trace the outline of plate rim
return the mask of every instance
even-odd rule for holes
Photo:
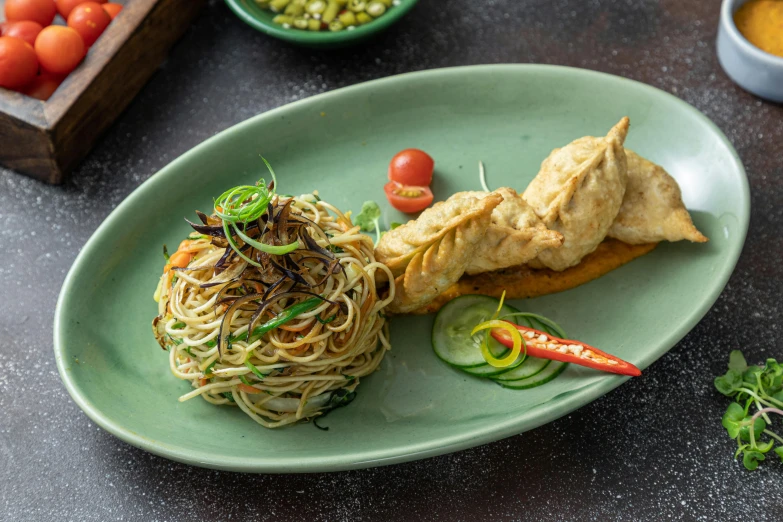
[[[644,369],[669,351],[694,328],[712,307],[725,288],[736,266],[745,243],[750,220],[750,194],[747,174],[738,153],[723,132],[702,112],[676,96],[644,83],[607,73],[565,66],[538,64],[492,64],[440,68],[406,73],[359,83],[299,100],[256,115],[225,129],[188,150],[155,173],[133,190],[106,217],[89,238],[75,259],[65,278],[58,297],[54,315],[53,334],[55,359],[62,382],[72,399],[93,422],[121,440],[153,454],[179,462],[206,468],[255,473],[290,473],[339,471],[395,464],[450,453],[513,436],[548,423],[592,402],[625,382],[629,377],[610,376],[572,392],[589,396],[586,402],[558,396],[506,420],[456,435],[407,445],[402,449],[375,449],[356,454],[312,457],[305,459],[254,456],[240,458],[216,455],[208,452],[181,448],[140,435],[105,416],[100,409],[93,405],[70,375],[65,358],[67,340],[64,331],[66,305],[73,294],[74,279],[82,264],[93,254],[103,234],[118,215],[144,192],[154,190],[155,185],[173,172],[191,156],[234,133],[261,120],[272,119],[294,107],[305,106],[355,91],[371,89],[380,84],[406,82],[410,79],[427,76],[460,75],[476,70],[489,71],[559,72],[585,78],[598,78],[630,83],[653,96],[664,96],[706,125],[726,147],[740,176],[739,240],[729,245],[727,251],[729,261],[715,278],[716,284],[701,303],[693,309],[678,328],[668,333],[662,344],[669,347],[659,354],[644,358],[639,364]],[[536,416],[528,418],[534,410]]]

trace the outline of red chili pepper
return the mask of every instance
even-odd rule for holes
[[[588,367],[607,372],[631,376],[640,376],[641,372],[637,367],[630,363],[579,341],[562,339],[538,330],[518,325],[514,325],[522,334],[525,341],[527,354],[534,357],[566,362]],[[494,329],[490,332],[496,340],[505,346],[510,348],[514,345],[509,334],[502,329]]]

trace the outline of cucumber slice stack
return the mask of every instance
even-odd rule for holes
[[[479,295],[466,295],[454,299],[441,308],[435,320],[432,333],[432,343],[435,354],[442,360],[452,366],[477,377],[488,378],[507,388],[516,389],[527,389],[542,385],[558,376],[567,367],[567,363],[531,357],[520,357],[510,366],[503,368],[497,368],[487,364],[482,355],[480,347],[484,332],[472,337],[470,333],[476,325],[490,319],[497,309],[500,301],[492,297]],[[504,304],[499,317],[511,316],[505,319],[516,323],[519,311],[508,305]],[[495,357],[500,357],[509,350],[494,339],[490,339],[490,350]],[[552,335],[564,337],[563,333],[556,331],[544,322],[537,321],[535,327]],[[529,324],[526,318],[522,317],[524,322]]]

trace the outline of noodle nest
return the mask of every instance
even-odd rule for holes
[[[189,381],[194,389],[178,399],[184,401],[199,396],[212,404],[236,406],[262,426],[273,428],[314,417],[352,401],[361,378],[375,372],[390,346],[388,322],[382,311],[394,298],[394,279],[386,265],[375,261],[373,241],[335,207],[321,200],[315,193],[296,197],[274,197],[264,220],[259,219],[255,236],[269,242],[299,238],[299,248],[285,255],[270,255],[239,241],[240,250],[260,267],[249,263],[232,250],[223,236],[192,233],[175,254],[191,256],[186,268],[171,268],[162,275],[155,297],[159,304],[159,314],[152,323],[159,344],[169,352],[170,371],[178,378]],[[221,219],[201,214],[204,226],[196,229],[217,229]],[[383,297],[376,292],[376,276],[391,287]],[[253,335],[246,335],[252,322]]]

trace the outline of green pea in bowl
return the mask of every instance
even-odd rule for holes
[[[400,19],[416,4],[418,0],[262,0],[225,0],[230,9],[243,21],[257,30],[269,35],[298,45],[315,48],[334,48],[348,46],[367,39],[384,30]],[[316,23],[324,22],[330,28],[314,30]],[[343,14],[330,18],[335,8],[334,3],[338,4],[338,12]],[[376,4],[382,4],[382,9]]]

